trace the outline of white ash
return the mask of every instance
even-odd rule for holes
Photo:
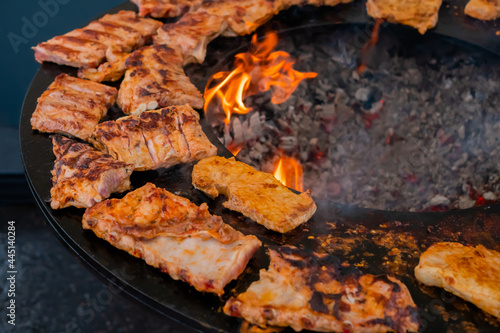
[[[405,39],[388,29],[382,29],[380,38],[363,73],[356,73],[361,51],[353,46],[354,34],[345,28],[332,31],[295,31],[293,35],[282,36],[277,49],[291,53],[298,61],[294,68],[302,72],[311,71],[318,73],[318,77],[301,83],[292,96],[280,105],[270,104],[270,93],[247,97],[245,104],[257,111],[251,115],[234,116],[229,130],[220,125],[215,128],[224,144],[246,142],[237,158],[264,171],[273,171],[281,151],[300,159],[304,168],[304,189],[311,189],[314,196],[331,199],[337,202],[378,209],[419,211],[434,208],[445,209],[466,208],[476,205],[479,196],[488,201],[496,201],[500,193],[500,84],[499,61],[481,52],[454,45],[436,36],[419,37],[420,41]],[[229,59],[226,70],[232,67]]]

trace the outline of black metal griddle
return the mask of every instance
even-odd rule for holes
[[[412,273],[412,267],[418,263],[418,256],[409,250],[401,256],[407,263],[401,270],[387,264],[393,257],[389,254],[390,242],[384,244],[383,235],[389,235],[396,245],[406,248],[405,241],[410,240],[410,248],[422,251],[436,241],[457,241],[467,244],[482,244],[491,249],[500,250],[500,204],[444,213],[415,213],[378,211],[317,200],[318,211],[309,222],[284,235],[270,231],[248,219],[222,207],[223,197],[211,200],[191,186],[191,173],[193,164],[181,165],[170,168],[144,172],[134,172],[131,178],[133,190],[149,182],[192,200],[196,204],[207,203],[212,214],[221,215],[224,221],[246,234],[256,234],[265,245],[254,257],[243,274],[225,288],[226,294],[220,299],[214,295],[199,292],[185,283],[173,280],[167,275],[122,251],[115,248],[89,231],[84,231],[80,225],[84,209],[68,208],[55,211],[50,208],[51,171],[54,160],[50,136],[31,130],[30,119],[36,107],[36,100],[60,72],[76,75],[76,69],[47,63],[41,66],[27,93],[20,118],[20,136],[23,160],[28,181],[33,194],[44,215],[59,237],[67,246],[105,278],[145,304],[161,313],[185,322],[202,331],[219,332],[236,332],[242,321],[222,314],[221,307],[230,295],[243,291],[252,282],[258,279],[258,270],[269,265],[265,247],[289,244],[321,252],[329,252],[350,263],[364,263],[358,267],[363,273],[396,275],[407,285],[420,311],[424,332],[465,331],[466,323],[470,323],[482,332],[498,332],[500,323],[474,306],[435,288],[426,288],[418,285]],[[324,29],[337,25],[348,25],[363,28],[370,24],[363,2],[358,1],[352,4],[331,8],[293,8],[280,14],[262,28],[292,31],[299,28]],[[446,41],[461,44],[473,43],[489,52],[500,56],[500,37],[495,36],[497,21],[486,23],[457,15],[463,7],[456,9],[445,7],[450,2],[444,2],[438,25],[432,33],[446,36]],[[204,71],[201,77],[206,79],[218,70],[219,64],[225,60],[210,58],[210,48],[227,47],[227,55],[233,54],[249,40],[246,36],[232,39],[216,40],[210,45],[206,64],[199,67],[194,66],[189,71]],[[218,148],[219,155],[227,157],[232,156],[219,141],[203,116],[201,122],[207,136]],[[113,9],[110,13],[122,10],[135,10],[135,6],[128,3]],[[399,29],[415,38],[415,32],[407,27],[395,26]],[[112,118],[120,115],[120,110],[111,110]],[[348,248],[342,243],[344,239],[352,240]],[[204,82],[195,82],[202,90]],[[399,239],[399,235],[404,235],[406,240]]]

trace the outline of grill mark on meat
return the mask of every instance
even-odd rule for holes
[[[181,138],[184,139],[185,145],[187,147],[188,155],[188,159],[192,158],[191,157],[191,151],[189,140],[188,141],[185,134],[184,134],[182,121],[181,121],[180,117],[176,117],[177,125],[181,134]]]
[[[121,118],[115,121],[105,122],[97,126],[92,141],[95,147],[103,151],[107,151],[119,159],[129,163],[134,163],[136,170],[146,170],[167,167],[180,163],[184,163],[216,153],[216,149],[205,136],[196,118],[196,111],[185,105],[145,112],[138,116],[130,116]],[[189,140],[181,129],[184,125],[191,135],[196,137],[196,146],[189,146]],[[182,113],[193,113],[191,117],[183,117],[191,121],[181,124],[181,117]],[[125,156],[121,156],[120,151],[126,150]]]
[[[98,20],[92,22],[82,29],[76,29],[62,36],[57,36],[46,42],[43,42],[34,47],[36,60],[40,62],[49,61],[76,67],[95,68],[105,60],[107,57],[114,58],[107,53],[113,48],[113,52],[129,52],[151,40],[157,29],[163,26],[161,22],[146,18],[138,18],[136,13],[129,11],[121,11],[116,14],[109,14]]]
[[[153,55],[153,59],[159,64],[165,66],[169,65],[159,56],[157,55],[159,54],[154,53]]]
[[[112,43],[120,42],[124,44],[125,40],[119,36],[116,35],[111,33],[97,30],[89,29],[83,29],[79,32],[84,35],[88,36],[101,42],[111,47]]]
[[[43,107],[47,109],[51,108],[55,111],[62,113],[67,113],[73,115],[78,119],[85,123],[86,121],[90,121],[94,120],[96,125],[100,118],[101,118],[101,114],[92,114],[90,110],[86,109],[78,109],[63,105],[64,110],[60,110],[61,104],[57,101],[48,101],[44,101],[39,104]],[[78,126],[78,128],[82,128],[84,126],[80,123],[76,123]]]
[[[143,64],[142,60],[144,56],[142,52],[133,52],[127,59],[125,62],[125,64],[127,68],[132,67],[141,67]],[[136,51],[142,50],[144,48],[141,48]]]
[[[182,58],[172,49],[164,45],[154,45],[141,48],[136,51],[127,59],[126,64],[127,70],[124,79],[121,84],[118,99],[118,104],[126,114],[139,114],[148,110],[175,105],[180,105],[188,103],[195,107],[202,107],[203,101],[201,94],[189,80],[182,69]]]
[[[64,45],[67,47],[72,46],[76,50],[87,53],[92,51],[92,49],[97,49],[106,50],[106,45],[97,41],[77,36],[71,36],[63,35],[54,37],[51,41],[53,42],[60,43],[59,45]]]
[[[105,27],[109,28],[113,30],[119,30],[121,29],[130,33],[136,35],[140,36],[141,35],[139,31],[129,26],[128,26],[114,22],[111,22],[101,21],[98,23],[104,27]]]
[[[57,52],[64,53],[68,55],[68,57],[75,57],[81,53],[76,49],[70,47],[71,45],[64,46],[59,44],[40,43],[42,47],[50,52]]]
[[[147,89],[143,87],[139,87],[138,89],[139,93],[139,97],[145,97],[154,95],[156,93],[154,93]]]
[[[130,182],[129,178],[132,170],[127,164],[113,159],[110,155],[102,153],[85,144],[60,136],[51,136],[54,146],[53,151],[56,156],[53,170],[51,171],[52,175],[53,186],[51,190],[51,207],[54,209],[63,208],[70,205],[77,207],[89,207],[107,197],[111,193],[117,191],[126,191],[130,186]],[[108,182],[111,178],[112,182]]]
[[[108,105],[113,104],[115,99],[116,89],[111,87],[85,80],[74,78],[64,74],[60,74],[38,100],[37,107],[31,118],[31,123],[33,128],[43,132],[55,132],[77,137],[86,141],[91,135],[99,121],[107,112]]]

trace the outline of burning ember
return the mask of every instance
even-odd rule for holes
[[[498,58],[448,42],[437,35],[411,38],[398,30],[385,27],[376,44],[377,28],[369,33],[346,27],[325,27],[294,30],[280,39],[280,48],[300,60],[293,67],[304,72],[318,72],[317,78],[297,87],[285,102],[275,105],[276,91],[262,92],[266,81],[261,84],[263,68],[243,66],[271,63],[272,48],[276,42],[275,36],[267,36],[265,43],[257,43],[255,37],[250,53],[238,55],[235,68],[232,60],[226,63],[225,72],[212,79],[206,90],[207,117],[220,141],[242,161],[262,171],[273,174],[290,188],[301,189],[291,184],[302,184],[300,168],[303,168],[303,189],[310,189],[315,198],[327,198],[338,203],[385,210],[414,211],[433,211],[468,208],[500,201],[500,161],[500,112]],[[221,121],[222,108],[218,109],[226,100],[230,111],[253,108],[254,112]],[[242,77],[247,73],[239,99],[229,93],[229,82]],[[281,156],[294,156],[300,163],[295,171],[295,164],[284,157],[276,169]],[[195,67],[192,74],[208,72],[211,68]],[[225,52],[214,49],[214,60],[224,56]],[[198,82],[205,87],[205,77]],[[264,77],[270,82],[272,74]],[[276,84],[275,90],[283,88]]]
[[[299,161],[292,157],[286,156],[282,156],[279,161],[275,172],[274,173],[274,177],[279,180],[282,184],[286,186],[302,192],[303,190],[303,171],[302,166]]]
[[[234,65],[235,69],[230,72],[220,72],[214,75],[208,80],[205,91],[205,111],[214,110],[209,107],[211,103],[220,103],[226,116],[225,121],[226,125],[230,123],[231,113],[245,114],[253,110],[244,104],[245,97],[272,89],[273,93],[271,103],[278,104],[285,102],[303,79],[316,77],[318,73],[303,73],[296,71],[292,68],[294,62],[288,53],[283,51],[272,52],[278,41],[277,34],[273,32],[265,36],[261,43],[257,41],[257,36],[253,34],[250,52],[236,54]]]

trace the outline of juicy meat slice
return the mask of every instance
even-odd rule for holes
[[[135,170],[147,170],[168,167],[181,163],[186,163],[217,154],[217,148],[208,140],[199,123],[199,114],[187,105],[179,105],[157,110],[144,112],[139,116],[132,115],[113,121],[108,121],[98,125],[91,141],[95,147],[111,155],[117,159],[134,165]]]
[[[81,29],[76,29],[64,35],[55,37],[34,47],[35,53],[35,58],[38,62],[49,61],[68,66],[90,68],[95,68],[106,59],[106,50],[111,47],[122,52],[128,52],[149,42],[162,23],[153,19],[139,18],[136,13],[129,11],[121,11],[116,14],[109,14],[98,20],[92,22],[87,26]]]
[[[481,245],[474,247],[451,242],[441,242],[434,244],[430,247],[421,255],[419,263],[415,270],[415,275],[418,281],[427,285],[440,287],[474,304],[481,309],[500,319],[500,253],[496,251],[490,250]]]
[[[220,295],[224,293],[223,287],[241,274],[255,251],[261,246],[261,242],[254,236],[245,236],[223,222],[219,216],[212,216],[208,211],[207,205],[196,206],[187,199],[173,194],[150,183],[125,195],[123,199],[111,199],[87,209],[82,219],[83,229],[92,229],[97,236],[106,240],[116,247],[144,260],[149,264],[168,274],[174,279],[179,279],[190,284],[200,291],[212,292]]]
[[[112,192],[124,192],[130,188],[130,182],[129,178],[133,170],[132,166],[123,162],[115,160],[111,156],[96,150],[90,146],[62,136],[52,136],[53,150],[56,160],[52,171],[51,206],[52,209],[58,209],[73,206],[80,208],[87,208],[109,197]]]
[[[208,43],[220,35],[227,27],[227,23],[224,18],[203,12],[193,12],[185,14],[178,22],[165,24],[158,30],[158,34],[154,38],[154,44],[164,44],[174,49],[183,57],[183,65],[194,62],[203,63],[206,55],[206,50]]]
[[[271,262],[268,270],[260,270],[260,280],[253,282],[245,292],[228,300],[223,309],[227,315],[243,318],[251,323],[261,327],[270,326],[291,326],[296,332],[305,329],[316,331],[334,332],[418,332],[419,320],[418,310],[406,286],[394,277],[383,275],[376,276],[357,272],[346,274],[338,259],[331,256],[318,254],[288,246],[270,251]]]
[[[60,74],[42,95],[38,100],[37,106],[31,118],[31,122],[32,128],[43,132],[56,133],[60,133],[80,138],[86,140],[91,136],[95,129],[101,118],[107,114],[107,109],[114,104],[117,92],[115,88],[106,86],[102,84],[97,83],[72,77],[66,74]]]
[[[103,63],[97,68],[83,68],[83,67],[78,70],[78,77],[83,79],[87,79],[92,81],[99,82],[108,81],[113,82],[119,80],[124,74],[126,70],[125,64],[126,60],[130,54],[126,52],[119,52],[111,48],[107,48],[106,55],[108,62]]]
[[[151,39],[156,33],[157,29],[161,27],[162,23],[159,21],[153,19],[143,18],[139,17],[136,12],[130,11],[121,11],[117,14],[108,14],[102,17],[99,21],[103,22],[112,23],[119,25],[123,27],[128,27],[139,32],[143,39],[143,43],[149,43]]]
[[[192,84],[184,72],[182,65],[183,61],[181,56],[175,50],[163,45],[152,45],[143,47],[137,50],[130,55],[125,62],[127,69],[119,90],[117,99],[117,103],[122,109],[124,113],[138,115],[142,112],[174,105],[179,105],[188,104],[195,108],[203,108],[203,97],[196,87]]]
[[[228,29],[221,34],[225,36],[233,36],[249,34],[257,29],[258,27],[266,22],[284,8],[281,0],[241,0],[237,1],[227,0],[203,0],[200,7],[197,11],[204,12],[224,18],[228,24]]]
[[[465,14],[472,17],[482,20],[493,20],[500,17],[500,0],[470,0],[465,7]]]
[[[366,4],[368,14],[372,17],[378,19],[383,19],[395,23],[399,23],[411,26],[417,29],[423,35],[427,30],[435,27],[438,20],[438,12],[442,2],[442,0],[368,0]]]
[[[74,67],[97,67],[105,58],[107,46],[95,40],[82,36],[80,37],[68,35],[61,35],[53,38],[46,42],[39,43],[37,46],[33,47],[35,51],[35,59],[40,63],[46,61]]]
[[[283,233],[290,231],[299,225],[309,220],[316,210],[316,206],[308,191],[297,195],[283,185],[273,175],[258,171],[246,164],[235,160],[234,158],[226,159],[222,157],[214,156],[202,160],[193,167],[192,180],[194,187],[214,198],[221,194],[225,195],[229,199],[222,204],[227,208],[241,213],[269,229]]]
[[[176,17],[182,15],[190,10],[194,10],[198,7],[202,0],[132,0],[139,8],[139,16],[149,16],[157,18],[172,17]]]

